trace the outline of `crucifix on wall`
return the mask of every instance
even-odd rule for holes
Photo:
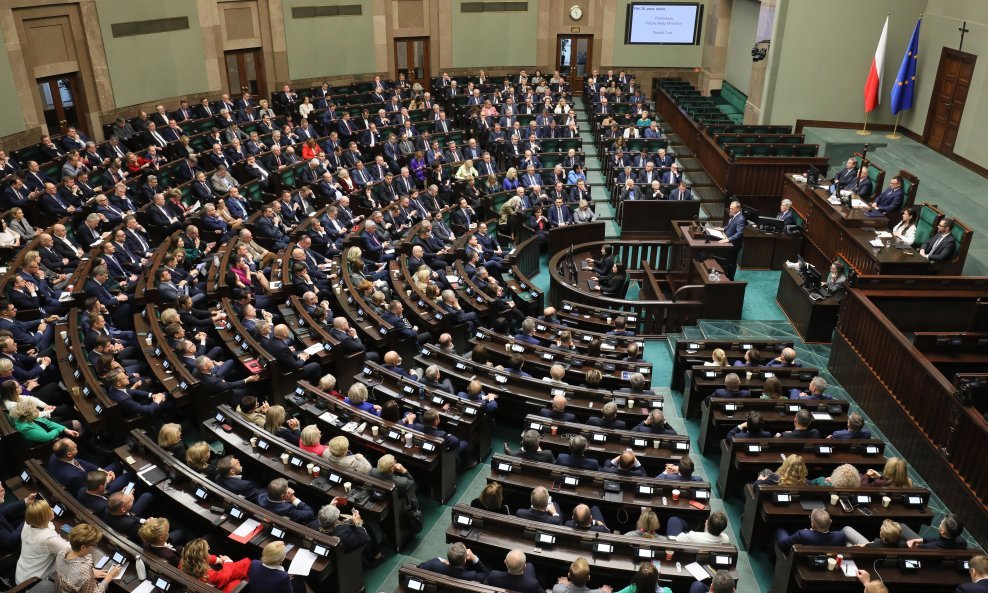
[[[962,51],[963,43],[965,34],[971,30],[966,28],[966,21],[964,21],[962,25],[958,30],[961,34],[961,36],[959,44],[958,51]]]

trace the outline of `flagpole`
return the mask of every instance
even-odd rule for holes
[[[898,140],[902,137],[896,133],[899,122],[899,118],[901,114],[897,114],[896,119],[893,130],[891,134],[886,135],[886,138],[894,140]]]
[[[865,117],[862,129],[857,131],[856,134],[864,136],[869,135],[872,133],[867,130],[868,117],[869,113],[865,111]]]

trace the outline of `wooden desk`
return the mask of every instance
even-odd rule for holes
[[[959,584],[970,583],[969,572],[958,568],[958,562],[969,559],[979,553],[976,549],[957,550],[913,549],[906,551],[900,549],[851,547],[837,549],[833,548],[795,545],[791,551],[777,554],[771,589],[772,593],[858,593],[862,588],[856,576],[848,576],[838,569],[833,571],[810,566],[810,558],[816,556],[833,556],[838,553],[842,553],[845,562],[854,561],[858,568],[869,572],[873,580],[880,579],[892,590],[898,593],[954,593]],[[920,560],[920,570],[903,570],[898,561],[904,558]]]
[[[785,261],[796,261],[797,256],[800,252],[803,239],[801,235],[790,235],[782,233],[767,233],[756,229],[751,226],[747,226],[744,231],[744,244],[740,259],[740,265],[745,269],[766,270],[764,269],[781,270]]]
[[[644,239],[651,239],[661,236],[670,236],[674,233],[673,226],[673,221],[690,220],[698,216],[700,203],[698,199],[686,200],[626,200],[619,203],[619,222],[621,226],[621,239],[625,240]]]
[[[854,526],[858,531],[877,532],[885,518],[899,521],[918,531],[919,527],[932,521],[934,515],[927,505],[930,494],[925,488],[880,488],[874,487],[842,489],[836,489],[824,486],[761,486],[756,489],[751,483],[744,488],[745,505],[742,517],[741,540],[750,551],[773,543],[777,528],[791,532],[807,527],[810,512],[801,507],[800,501],[821,501],[833,520],[832,529],[840,529],[845,526]],[[849,512],[845,512],[841,506],[829,504],[830,496],[835,493],[851,497],[852,502],[858,494],[870,496],[872,503],[863,505],[872,513],[866,516],[857,505]],[[787,504],[774,502],[773,494],[793,494],[798,496],[798,500]],[[902,500],[908,495],[921,496],[924,503],[922,507],[908,507]],[[889,496],[892,500],[888,508],[882,507],[882,496]]]
[[[836,326],[840,307],[835,296],[831,296],[814,301],[803,287],[803,280],[795,270],[784,268],[781,274],[776,301],[804,342],[830,342],[833,331]]]
[[[781,462],[781,457],[796,454],[801,455],[811,476],[828,475],[839,465],[850,464],[862,472],[870,468],[881,471],[886,460],[883,454],[885,443],[879,440],[861,439],[813,439],[739,438],[732,441],[720,440],[721,458],[717,486],[723,498],[740,497],[743,483],[755,481],[760,471]],[[820,447],[829,447],[833,452],[828,454],[821,453]]]
[[[793,417],[801,408],[816,414],[827,414],[814,419],[811,427],[820,430],[821,434],[830,434],[835,430],[846,429],[849,409],[849,403],[844,400],[787,400],[779,401],[764,399],[735,399],[719,398],[701,406],[701,415],[699,445],[702,454],[711,454],[731,429],[745,421],[746,413],[753,410],[761,413],[765,430],[775,433],[780,433],[793,428]],[[726,411],[727,404],[731,404],[737,408],[733,411]]]
[[[724,387],[725,379],[728,374],[737,374],[740,380],[740,388],[760,392],[769,373],[780,381],[783,392],[787,395],[792,388],[805,389],[809,381],[818,374],[818,369],[807,367],[730,367],[696,366],[686,371],[686,384],[683,391],[682,414],[685,418],[696,418],[700,416],[701,403],[716,390]],[[753,397],[758,397],[761,393],[753,393]]]
[[[907,255],[906,251],[891,248],[878,250],[867,243],[875,237],[874,229],[885,230],[889,224],[886,216],[870,217],[860,210],[831,204],[825,191],[794,180],[791,175],[785,175],[783,182],[783,198],[791,200],[794,208],[804,220],[804,239],[800,254],[824,273],[828,270],[830,263],[840,256],[857,269],[859,274],[931,274],[930,262],[917,254]]]
[[[712,361],[713,350],[723,349],[729,361],[743,360],[747,350],[754,348],[758,350],[763,361],[779,355],[785,347],[793,348],[793,342],[789,341],[754,339],[739,339],[734,340],[712,339],[682,339],[676,342],[670,388],[681,392],[684,388],[685,373],[688,368],[702,365],[706,362]]]
[[[453,519],[446,531],[446,542],[462,542],[481,557],[487,559],[489,566],[497,566],[508,550],[518,549],[525,553],[527,560],[535,565],[537,573],[554,577],[565,573],[576,556],[585,556],[592,564],[593,583],[624,583],[629,581],[642,559],[639,550],[651,551],[664,583],[684,588],[694,581],[687,570],[677,571],[675,562],[664,561],[666,549],[674,552],[674,560],[684,566],[695,561],[705,565],[713,561],[713,556],[721,556],[726,563],[718,568],[727,570],[736,578],[737,547],[730,545],[697,545],[662,539],[645,539],[613,534],[589,532],[568,527],[548,524],[473,508],[459,503],[452,509]],[[552,545],[537,545],[535,538],[537,532],[550,534],[556,538]],[[611,544],[614,550],[609,554],[594,553],[593,542]],[[463,527],[455,522],[461,517],[471,522],[470,527]]]

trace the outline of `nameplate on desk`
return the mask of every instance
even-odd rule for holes
[[[294,456],[290,458],[290,465],[301,468],[303,465],[303,460]]]
[[[637,486],[637,491],[638,495],[643,496],[651,496],[654,494],[654,490],[653,486],[649,485],[643,485],[641,484]]]
[[[876,455],[880,453],[880,447],[873,445],[865,445],[864,450],[865,454],[870,455]]]
[[[242,510],[236,507],[231,507],[228,511],[229,516],[234,519],[240,519],[244,518],[245,514]]]
[[[831,455],[833,452],[833,446],[820,445],[817,450],[818,454],[823,455]]]
[[[706,490],[699,489],[694,491],[693,496],[694,500],[709,500],[710,496],[710,491]]]
[[[642,367],[637,370],[641,373],[641,374],[646,375],[650,374],[652,368],[648,367]]]
[[[719,567],[730,567],[733,563],[731,557],[726,555],[714,555],[712,559],[713,560],[712,565]]]
[[[751,344],[742,344],[741,347],[742,350],[749,350],[753,348],[753,345]]]
[[[855,495],[855,504],[871,504],[872,500],[870,495]]]
[[[554,356],[553,354],[548,352],[545,352],[541,355],[544,360],[548,360],[550,361],[554,360]]]
[[[592,440],[595,442],[601,442],[606,443],[607,441],[607,435],[602,433],[592,433]]]
[[[494,376],[496,382],[503,384],[504,384],[508,382],[508,377],[504,375],[496,374]]]
[[[610,554],[614,551],[614,546],[608,543],[594,542],[593,549],[594,553],[601,554]]]
[[[762,446],[758,445],[747,445],[747,453],[752,454],[758,454],[763,450]]]
[[[832,416],[826,412],[812,412],[812,416],[814,420],[827,421],[832,420]]]
[[[588,342],[592,342],[593,340],[593,336],[587,335],[583,335],[582,338],[583,341]]]
[[[457,362],[455,365],[456,368],[460,370],[467,370],[468,366],[468,365],[462,362]]]
[[[569,476],[563,476],[562,483],[567,486],[574,487],[579,486],[579,480],[577,477]]]
[[[541,325],[541,324],[536,326],[537,331],[543,332],[547,331],[547,327],[545,325]]]
[[[411,590],[416,591],[424,591],[426,586],[423,582],[415,579],[409,579],[407,582],[406,587]]]
[[[440,406],[444,405],[444,400],[441,396],[435,395],[433,395],[431,399],[432,403],[435,405]]]
[[[263,450],[267,451],[266,450],[270,449],[270,444],[266,441],[260,438],[257,442],[257,448]]]
[[[399,440],[401,439],[401,435],[398,431],[391,430],[387,433],[388,438],[395,440]]]
[[[787,404],[786,408],[789,413],[796,413],[800,411],[801,407],[797,404]]]
[[[328,556],[329,552],[328,548],[324,546],[318,544],[314,544],[311,551],[317,556],[324,557]]]
[[[568,304],[564,304],[562,308],[566,311],[572,311],[573,309],[572,305]]]
[[[502,462],[498,462],[496,466],[497,471],[505,473],[510,473],[513,468],[509,463]]]
[[[422,450],[429,453],[437,451],[437,446],[433,443],[426,441],[424,441],[421,446]]]
[[[516,352],[521,353],[525,352],[525,348],[522,346],[518,344],[511,344],[510,347],[512,351]]]
[[[96,403],[94,407],[94,412],[97,416],[101,415],[104,410],[103,406],[99,403]]]
[[[790,504],[793,500],[793,495],[788,493],[777,493],[773,495],[774,502],[777,504]]]
[[[334,473],[330,473],[332,474],[329,474],[328,478],[331,483],[338,484],[342,483],[343,481],[342,477],[339,475]]]
[[[674,443],[674,449],[678,451],[689,451],[689,442],[683,441],[679,441]]]
[[[637,551],[637,558],[641,560],[652,560],[655,556],[655,550],[648,548],[639,548]]]
[[[465,527],[472,526],[473,522],[473,518],[466,515],[458,514],[454,516],[454,520],[455,524]]]
[[[536,543],[542,545],[552,545],[555,543],[556,539],[555,535],[538,531],[536,532],[535,541]]]
[[[637,447],[641,447],[643,448],[648,446],[648,439],[634,438],[633,441],[633,446]]]
[[[208,495],[207,491],[203,488],[199,487],[194,492],[194,497],[200,500],[205,500]]]
[[[660,400],[652,400],[651,405],[652,408],[659,409],[663,409],[664,403],[664,401]]]
[[[278,539],[284,538],[286,534],[285,530],[272,525],[270,533],[273,538]]]
[[[709,371],[705,371],[703,375],[707,378],[715,378],[717,374],[715,373],[717,372]]]
[[[727,403],[722,407],[724,407],[724,411],[729,412],[734,412],[740,409],[739,405],[735,403]]]
[[[477,407],[469,406],[465,406],[463,409],[464,413],[468,415],[475,415],[479,412]]]
[[[543,425],[540,423],[535,422],[531,422],[530,425],[530,429],[540,432],[543,430]]]
[[[408,385],[404,385],[402,389],[403,392],[410,395],[416,393],[416,389],[412,386]]]

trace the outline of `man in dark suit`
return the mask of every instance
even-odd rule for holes
[[[626,422],[617,418],[617,405],[612,401],[604,404],[601,409],[601,416],[588,418],[586,424],[590,426],[598,426],[604,428],[620,430],[626,430]]]
[[[777,530],[776,539],[779,547],[784,553],[792,549],[793,544],[798,544],[814,546],[826,546],[845,547],[846,539],[842,531],[830,531],[831,517],[826,510],[818,508],[810,512],[810,529],[803,529],[791,534],[782,529]]]
[[[694,199],[693,194],[684,181],[680,181],[677,187],[670,192],[668,199],[673,201],[680,200],[690,200]]]
[[[858,175],[857,162],[855,158],[851,157],[846,162],[846,167],[835,175],[833,182],[830,188],[830,193],[834,194],[838,191],[847,188],[854,183]]]
[[[904,196],[902,188],[902,180],[900,176],[895,176],[889,183],[889,187],[875,198],[870,204],[865,205],[866,209],[877,214],[884,214],[891,220],[898,220],[897,214],[901,209],[903,204]]]
[[[259,494],[257,500],[258,505],[302,525],[308,526],[314,529],[318,529],[318,523],[315,512],[305,503],[296,497],[293,489],[289,488],[287,480],[279,477],[270,482],[266,489]]]
[[[135,502],[134,495],[122,492],[115,492],[108,498],[107,507],[103,514],[103,519],[109,527],[120,534],[124,534],[135,543],[142,543],[137,532],[142,524],[141,518],[132,512]]]
[[[546,488],[542,486],[538,486],[532,490],[530,498],[530,508],[526,509],[522,508],[518,509],[514,514],[520,518],[545,523],[556,525],[561,525],[563,522],[560,509],[558,504],[550,500],[549,494]]]
[[[814,439],[821,438],[819,430],[810,427],[813,420],[812,413],[806,409],[801,409],[794,415],[794,430],[775,435],[784,438],[810,438]]]
[[[419,564],[418,568],[459,579],[478,582],[483,582],[487,577],[489,571],[476,555],[461,542],[457,542],[450,546],[446,559],[436,557]]]
[[[219,373],[214,372],[217,366],[215,362],[206,356],[200,356],[195,358],[195,374],[200,380],[206,392],[213,396],[218,395],[227,397],[232,402],[238,402],[245,396],[250,394],[249,384],[259,381],[261,377],[259,374],[252,374],[243,379],[228,381]]]
[[[88,472],[86,479],[86,486],[76,495],[77,500],[98,516],[102,516],[106,511],[109,500],[107,488],[111,485],[110,475],[107,471],[98,469]],[[136,498],[131,511],[135,516],[144,517],[154,500],[153,494],[146,492]]]
[[[959,585],[956,590],[956,593],[988,593],[988,556],[983,554],[972,557],[969,561],[969,573],[972,582]]]
[[[827,387],[827,382],[823,377],[817,376],[811,380],[806,391],[802,391],[797,388],[793,388],[790,392],[789,399],[795,399],[826,400],[833,399],[831,396],[824,393]]]
[[[516,341],[537,346],[542,343],[533,335],[535,330],[535,322],[533,319],[529,318],[522,323],[520,332],[514,335],[513,339]]]
[[[858,196],[860,199],[865,200],[870,196],[874,190],[873,183],[869,176],[869,170],[867,166],[863,166],[858,172],[857,178],[849,185],[845,189]]]
[[[965,527],[957,515],[950,513],[941,520],[938,530],[938,536],[932,537],[920,538],[908,528],[903,528],[903,535],[907,540],[907,546],[911,548],[938,549],[965,549],[969,546],[962,534]]]
[[[551,228],[573,224],[573,219],[572,214],[568,206],[564,204],[562,198],[556,198],[554,205],[549,210],[548,217]]]
[[[78,492],[86,487],[86,482],[89,472],[103,470],[108,474],[109,482],[106,486],[105,492],[116,492],[124,488],[129,482],[134,480],[134,476],[122,471],[122,466],[118,463],[111,464],[105,468],[101,468],[94,464],[78,457],[78,448],[75,442],[67,438],[62,438],[55,442],[50,456],[46,465],[46,469],[51,476],[65,487],[68,492]]]
[[[505,443],[505,452],[511,455],[532,461],[550,463],[554,463],[554,455],[549,451],[543,451],[540,446],[540,435],[538,431],[530,429],[524,432],[522,436],[522,449],[512,453]]]
[[[431,342],[432,336],[430,332],[419,332],[418,326],[413,326],[403,314],[403,306],[400,299],[395,299],[389,304],[388,308],[382,315],[382,319],[386,322],[391,324],[394,331],[403,338],[409,340],[415,340],[418,345]]]
[[[527,562],[525,554],[520,550],[510,550],[505,559],[505,571],[492,570],[483,583],[504,590],[519,593],[544,593],[544,589],[537,580],[534,566]]]
[[[130,388],[130,379],[125,372],[119,371],[109,377],[108,381],[112,386],[108,391],[109,397],[118,404],[126,417],[141,416],[150,418],[161,412],[166,406],[166,393],[152,393],[142,390]]]
[[[870,439],[872,436],[871,431],[864,428],[864,418],[856,412],[852,412],[848,418],[848,422],[847,429],[834,431],[828,438],[839,439]]]
[[[243,469],[238,459],[231,454],[220,459],[217,465],[217,473],[214,480],[217,484],[229,491],[242,497],[251,502],[256,501],[260,493],[260,487],[251,481],[247,480],[242,477]]]
[[[306,379],[317,384],[322,375],[322,369],[318,362],[309,362],[310,355],[305,352],[296,352],[289,328],[284,324],[278,324],[274,329],[272,338],[267,349],[285,370],[300,370]]]
[[[556,464],[564,466],[596,471],[600,469],[599,462],[595,459],[585,457],[585,451],[588,443],[586,438],[581,435],[575,435],[570,437],[569,446],[569,453],[560,453],[556,460]]]
[[[716,389],[709,397],[718,398],[745,398],[750,397],[750,391],[740,389],[741,382],[739,376],[735,373],[730,373],[725,376],[724,383],[726,387]]]
[[[333,326],[330,330],[330,336],[337,342],[335,347],[348,354],[354,354],[365,350],[364,346],[359,338],[355,329],[351,328],[347,319],[343,316],[334,318],[333,322]],[[379,360],[379,354],[375,352],[368,352],[366,355],[367,360],[375,361]]]
[[[726,236],[718,242],[722,244],[730,243],[732,247],[725,258],[724,267],[725,273],[729,280],[733,281],[736,273],[738,257],[743,246],[743,232],[747,223],[741,209],[741,204],[737,201],[732,201],[729,208],[729,222],[721,229]]]
[[[538,415],[560,422],[576,422],[576,418],[575,414],[566,411],[567,400],[565,395],[555,395],[552,400],[551,408],[542,408]],[[524,322],[533,322],[530,318]]]
[[[952,220],[948,218],[943,218],[939,223],[937,229],[937,234],[933,235],[923,246],[920,251],[920,255],[924,256],[931,262],[939,262],[948,261],[953,257],[957,246],[956,241],[951,232],[954,224]]]
[[[0,505],[0,553],[15,553],[20,549],[21,541],[21,533],[24,523],[24,517],[26,506],[33,503],[37,497],[37,493],[31,493],[22,501],[16,501]],[[4,500],[6,493],[1,482],[0,485],[0,501]]]
[[[663,411],[659,409],[652,409],[648,416],[640,423],[632,428],[632,432],[637,432],[661,435],[677,435],[676,431],[666,422]]]

